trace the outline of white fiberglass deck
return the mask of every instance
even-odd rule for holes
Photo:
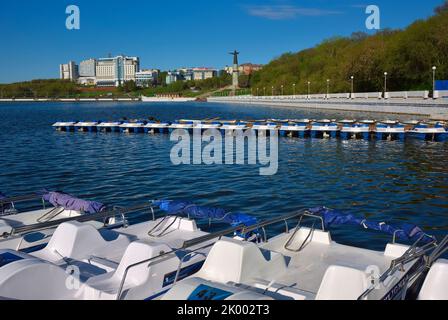
[[[176,285],[163,299],[181,300],[191,298],[200,285],[213,289],[215,287],[228,293],[228,299],[236,299],[240,294],[252,295],[252,299],[309,300],[356,300],[372,285],[372,271],[376,271],[378,276],[388,270],[392,261],[405,253],[409,247],[397,244],[389,244],[384,252],[379,252],[341,245],[332,241],[329,233],[305,228],[301,228],[293,237],[293,233],[282,234],[272,239],[267,243],[258,246],[252,243],[229,239],[224,239],[214,245],[202,269],[196,274]],[[369,299],[382,299],[406,273],[397,270],[387,287],[383,286],[370,294]],[[405,264],[405,272],[416,262]]]
[[[146,299],[167,289],[172,285],[182,254],[169,254],[160,259],[160,255],[182,247],[184,241],[200,237],[207,234],[198,229],[194,221],[186,219],[173,217],[143,223],[115,230],[96,230],[87,224],[72,222],[59,225],[47,247],[30,255],[13,251],[0,251],[0,255],[7,255],[17,259],[0,267],[0,296],[15,299],[115,299],[119,298],[130,299]],[[66,268],[76,268],[81,283],[79,288],[70,288],[66,286],[67,277]],[[199,268],[204,259],[204,255],[195,255],[185,260],[185,266],[191,268],[200,263]],[[28,288],[26,284],[27,279],[32,279],[34,285]],[[155,257],[154,263],[144,262]]]

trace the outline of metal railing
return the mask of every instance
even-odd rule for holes
[[[256,231],[261,229],[264,232],[263,241],[268,242],[267,238],[266,227],[282,222],[285,222],[285,232],[289,233],[288,221],[296,218],[300,218],[309,213],[307,210],[300,210],[300,211],[290,214],[264,221],[248,227],[242,224],[223,230],[190,240],[184,241],[181,247],[168,252],[165,252],[159,255],[133,264],[126,267],[124,274],[117,293],[117,300],[120,300],[122,296],[127,277],[131,269],[135,268],[144,264],[148,264],[147,268],[158,264],[176,256],[176,253],[178,253],[202,244],[208,243],[205,245],[190,251],[187,255],[202,254],[198,252],[213,246],[215,242],[220,240],[226,235],[238,233],[242,235],[246,235],[251,232]],[[181,259],[174,281],[175,284],[178,280],[178,279],[182,265],[185,259]]]
[[[380,284],[384,284],[388,278],[398,271],[406,272],[405,265],[416,260],[416,262],[420,259],[425,259],[425,263],[410,274],[406,283],[411,283],[415,278],[422,274],[427,267],[428,269],[431,265],[429,258],[437,251],[443,254],[447,249],[448,237],[441,242],[442,248],[438,250],[436,249],[441,247],[437,244],[437,240],[435,239],[421,246],[419,246],[426,235],[422,235],[418,240],[414,242],[402,256],[392,261],[390,267],[380,276],[378,280]],[[357,300],[362,300],[366,298],[376,289],[376,285],[371,285]],[[427,255],[433,253],[429,256]]]
[[[14,209],[15,209],[15,205],[16,203],[27,202],[34,200],[41,199],[42,201],[42,205],[43,209],[46,209],[45,200],[41,197],[43,196],[36,193],[32,194],[24,195],[5,198],[4,199],[0,199],[0,215],[8,215],[8,213],[4,210],[9,206],[10,206]],[[11,214],[14,214],[18,212],[15,212]]]
[[[55,221],[51,221],[30,225],[13,228],[9,234],[3,235],[5,239],[6,238],[14,236],[19,235],[29,234],[30,232],[34,232],[51,229],[56,227],[63,223],[76,221],[79,222],[98,221],[102,220],[106,223],[106,219],[119,216],[121,216],[125,222],[125,216],[131,213],[147,209],[152,211],[152,204],[146,203],[126,208],[119,208],[115,209],[94,214],[77,216],[78,217],[72,217]]]

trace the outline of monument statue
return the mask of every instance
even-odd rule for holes
[[[236,51],[229,53],[234,57],[233,61],[232,80],[232,88],[235,94],[235,90],[239,88],[239,74],[238,55],[241,53],[239,52],[235,50]]]

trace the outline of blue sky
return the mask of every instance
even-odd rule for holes
[[[348,35],[356,31],[365,31],[366,5],[375,4],[381,8],[381,28],[403,28],[415,20],[428,17],[443,0],[374,0],[370,1],[356,0],[329,1],[325,0],[168,0],[161,1],[145,0],[128,1],[82,0],[17,0],[0,2],[0,25],[2,32],[2,43],[0,53],[0,83],[4,83],[39,78],[58,78],[58,64],[72,60],[79,61],[87,58],[121,54],[140,56],[142,68],[172,69],[184,66],[207,66],[221,68],[231,63],[231,57],[226,53],[237,48],[241,53],[241,62],[265,63],[285,52],[293,52],[313,46],[327,38],[338,35]],[[65,28],[66,7],[72,4],[78,5],[81,11],[81,30],[70,31]]]

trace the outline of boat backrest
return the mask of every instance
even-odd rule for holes
[[[318,292],[316,296],[316,300],[356,300],[368,289],[368,277],[367,273],[356,269],[340,266],[333,265],[328,268],[323,278]]]
[[[163,253],[172,251],[171,250],[168,245],[159,243],[149,244],[142,241],[135,241],[130,244],[126,250],[116,271],[115,272],[113,278],[121,280],[126,275],[126,283],[130,282],[134,285],[139,285],[145,282],[150,276],[150,264],[157,262],[155,261],[144,263],[139,263],[159,256]],[[128,269],[128,267],[135,265],[136,263],[137,265]],[[127,268],[128,270],[127,274],[125,275]]]
[[[68,257],[74,259],[80,259],[85,258],[85,255],[93,251],[97,248],[101,247],[107,244],[106,240],[101,235],[92,225],[78,222],[68,222],[62,224],[56,229],[47,246],[43,250],[57,253],[62,258]]]
[[[426,278],[418,297],[419,300],[448,300],[448,260],[440,259],[432,266]]]
[[[194,276],[205,279],[210,281],[222,283],[242,283],[256,277],[258,278],[269,277],[285,273],[287,268],[285,257],[281,254],[270,251],[261,251],[256,244],[232,239],[223,239],[215,244],[211,250],[201,270]]]

